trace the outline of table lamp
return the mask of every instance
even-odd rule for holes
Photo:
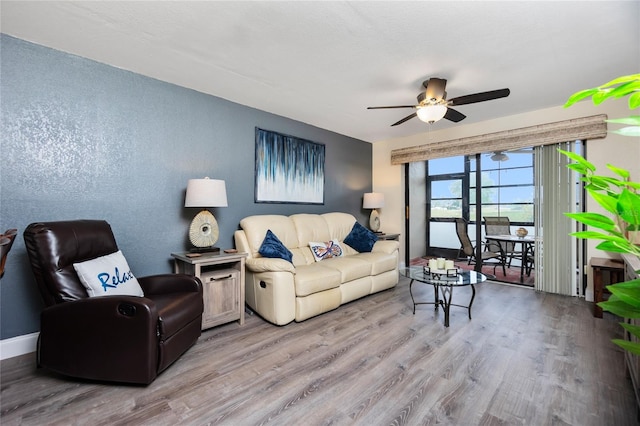
[[[185,207],[202,207],[203,209],[194,218],[191,223],[189,230],[189,238],[191,243],[194,247],[190,252],[218,252],[221,250],[213,245],[218,240],[219,230],[217,222],[212,213],[206,209],[210,207],[228,207],[226,189],[224,180],[210,179],[206,177],[203,179],[190,179],[186,188]]]
[[[384,193],[379,193],[372,192],[370,193],[365,193],[363,200],[363,209],[372,209],[369,222],[370,229],[374,232],[379,232],[380,226],[380,220],[378,210],[376,209],[384,207],[385,203],[384,198]]]

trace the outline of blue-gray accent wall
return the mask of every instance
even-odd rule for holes
[[[105,219],[111,224],[118,244],[137,276],[173,271],[169,253],[188,249],[187,229],[198,209],[183,208],[187,179],[206,177],[226,180],[229,207],[211,209],[221,228],[217,246],[233,247],[233,235],[242,217],[255,214],[285,214],[342,211],[354,214],[361,223],[366,223],[368,212],[362,209],[362,195],[372,189],[372,149],[369,143],[191,90],[34,44],[2,34],[0,38],[0,231],[18,227],[19,235],[7,260],[5,273],[0,282],[0,340],[39,331],[39,315],[43,305],[31,272],[22,236],[25,227],[31,222],[76,219]],[[256,127],[325,144],[325,205],[285,204],[263,204],[254,202],[254,159]]]

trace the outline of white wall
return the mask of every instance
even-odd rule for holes
[[[596,107],[589,101],[584,101],[566,109],[561,106],[466,125],[462,124],[445,130],[437,130],[437,123],[428,133],[425,125],[425,133],[408,137],[376,142],[373,146],[373,191],[385,193],[385,207],[381,213],[381,220],[387,233],[401,233],[401,259],[404,259],[404,196],[403,165],[391,165],[391,150],[402,148],[423,145],[429,142],[436,142],[497,132],[599,114],[607,114],[609,118],[626,117],[637,112],[631,112],[628,108],[626,99],[608,100]],[[606,168],[607,163],[630,170],[632,175],[632,180],[640,181],[640,139],[609,134],[605,139],[589,141],[587,145],[587,159],[597,167],[599,174],[612,175]],[[602,257],[616,257],[595,249],[596,241],[589,241],[587,255],[587,259],[593,256]],[[603,212],[597,204],[590,199],[586,201],[588,210]],[[610,124],[608,129],[618,129],[620,125]],[[591,295],[591,282],[587,291]]]

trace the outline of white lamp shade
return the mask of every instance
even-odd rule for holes
[[[203,179],[189,179],[187,187],[185,201],[185,207],[227,207],[228,205],[227,201],[225,180],[210,179],[206,177]]]
[[[365,193],[363,200],[363,209],[372,209],[381,208],[385,206],[384,193],[377,193],[373,192],[371,193]]]
[[[418,107],[416,112],[419,119],[424,122],[431,123],[438,121],[444,117],[447,111],[447,107],[444,105],[426,105],[428,106]]]

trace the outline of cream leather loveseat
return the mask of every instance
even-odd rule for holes
[[[376,241],[371,252],[360,253],[343,242],[354,226],[356,219],[351,214],[335,212],[326,214],[264,215],[250,216],[241,220],[240,229],[234,235],[237,251],[249,253],[246,262],[246,304],[266,320],[277,325],[284,325],[294,320],[298,322],[334,309],[343,304],[373,293],[394,287],[398,282],[398,256],[399,243],[395,241]],[[292,252],[292,262],[283,259],[262,257],[259,251],[268,229]],[[345,252],[343,257],[334,257],[316,261],[309,246],[309,242],[325,242],[336,239]]]

